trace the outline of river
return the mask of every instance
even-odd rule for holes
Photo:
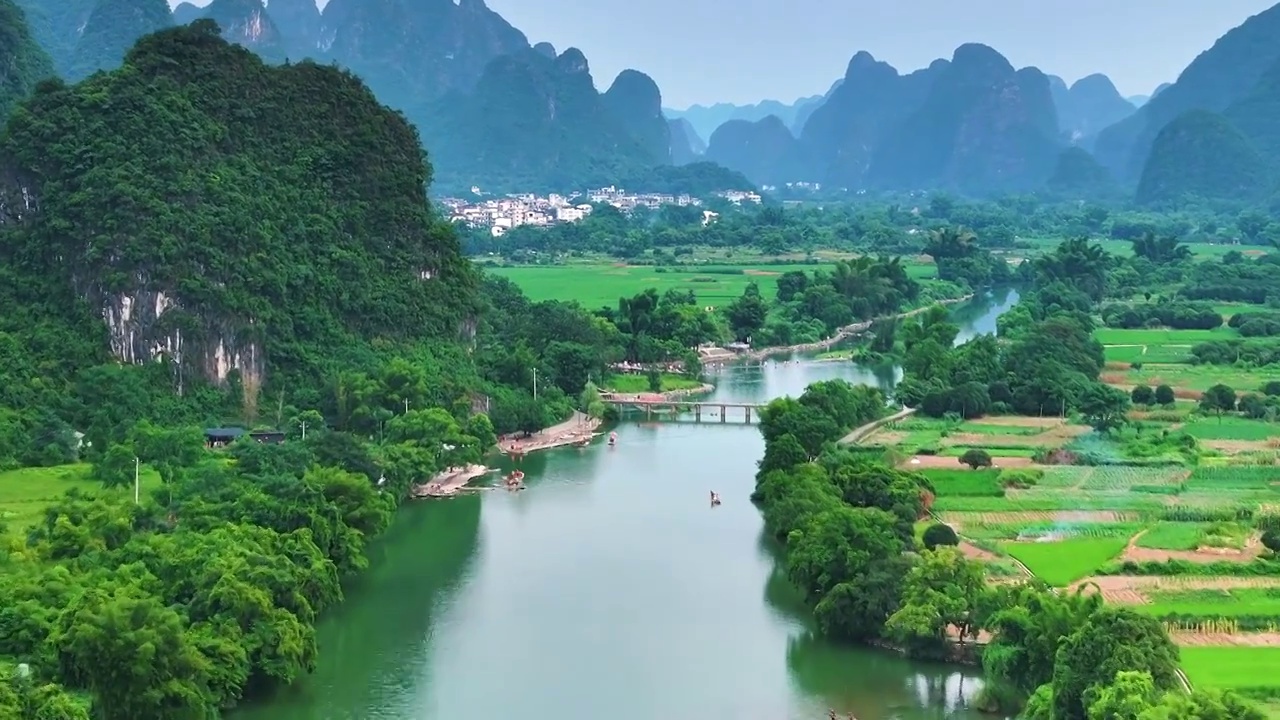
[[[270,701],[236,713],[241,720],[722,720],[824,720],[830,707],[863,720],[974,720],[981,716],[963,705],[981,686],[973,669],[910,662],[888,652],[832,645],[814,634],[809,612],[778,570],[776,545],[764,536],[761,515],[748,499],[763,443],[757,428],[732,411],[727,421],[622,422],[615,448],[602,443],[530,456],[523,461],[528,490],[515,494],[499,491],[408,505],[371,549],[371,568],[347,586],[345,603],[326,615],[319,627],[320,660],[316,671]],[[709,380],[718,386],[711,400],[754,402],[801,393],[810,382],[836,378],[887,385],[899,372],[802,360],[723,368]],[[995,318],[1017,299],[1007,291],[959,306],[952,312],[966,337],[994,330]],[[720,492],[724,505],[708,508],[708,490]]]

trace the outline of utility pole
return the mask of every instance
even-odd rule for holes
[[[532,369],[533,379],[533,398],[536,402],[537,398],[537,369],[536,367]]]
[[[409,399],[405,397],[404,401],[405,413],[407,414],[409,411]]]
[[[140,459],[135,456],[135,505],[140,504]]]
[[[301,427],[301,439],[305,442],[305,438],[307,426],[307,421],[299,419],[299,423]]]

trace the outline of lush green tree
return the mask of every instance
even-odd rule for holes
[[[1130,405],[1130,397],[1122,391],[1100,383],[1093,383],[1079,399],[1079,409],[1085,421],[1099,433],[1106,433],[1124,426],[1127,422],[1127,415]]]
[[[104,488],[111,488],[132,485],[134,481],[136,456],[131,447],[127,445],[113,445],[107,451],[93,466],[91,473],[91,477],[102,484]]]
[[[959,459],[961,463],[969,466],[973,469],[983,468],[991,466],[993,461],[991,455],[985,450],[978,448],[971,448],[961,455]]]
[[[1200,400],[1199,405],[1202,411],[1214,413],[1220,417],[1223,413],[1235,410],[1237,398],[1236,392],[1231,388],[1223,384],[1216,384],[1205,391]]]
[[[886,630],[895,641],[917,654],[940,655],[947,641],[947,629],[954,626],[961,642],[967,637],[976,637],[978,628],[972,624],[974,612],[984,588],[983,570],[977,564],[970,562],[955,548],[941,548],[925,552],[908,574],[903,586],[901,606],[887,621]]]
[[[1174,404],[1176,397],[1171,386],[1163,384],[1156,387],[1154,397],[1156,403],[1163,406],[1168,406]]]
[[[1159,620],[1124,609],[1104,608],[1095,613],[1061,643],[1054,666],[1052,682],[1054,717],[1064,720],[1085,720],[1087,703],[1094,695],[1113,682],[1120,671],[1145,672],[1150,674],[1156,690],[1166,691],[1177,687],[1178,649],[1170,640]]]
[[[730,327],[736,339],[740,341],[745,341],[754,333],[764,326],[767,313],[767,308],[756,283],[750,283],[739,298],[735,299],[726,311]]]
[[[959,544],[959,539],[955,531],[951,526],[944,523],[935,523],[926,528],[922,536],[922,542],[927,550],[934,550],[941,546],[954,546]]]
[[[1149,406],[1155,403],[1156,395],[1152,388],[1147,385],[1136,385],[1131,392],[1131,402],[1135,405]]]

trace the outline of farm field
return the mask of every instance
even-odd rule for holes
[[[87,493],[132,496],[133,487],[104,490],[99,483],[89,478],[91,466],[87,464],[74,464],[45,468],[27,468],[0,473],[0,526],[7,527],[8,534],[15,535],[22,533],[25,528],[40,521],[45,509],[73,488]],[[146,493],[161,486],[160,474],[144,465],[140,475],[141,491]]]
[[[485,272],[510,279],[533,301],[557,300],[578,302],[587,308],[614,307],[620,297],[634,295],[653,287],[661,293],[671,289],[694,292],[701,304],[720,307],[740,296],[750,283],[755,282],[766,299],[776,296],[777,278],[785,272],[796,270],[811,272],[817,270],[831,271],[835,262],[812,264],[775,264],[763,259],[760,263],[683,266],[626,265],[621,263],[537,266],[484,266]],[[909,275],[919,280],[936,277],[936,265],[916,261],[905,265]]]
[[[1229,416],[1199,416],[1192,401],[1183,400],[1167,408],[1136,408],[1131,417],[1147,427],[1103,438],[1082,425],[1059,418],[989,417],[965,421],[912,417],[885,426],[863,440],[864,445],[881,447],[902,468],[921,472],[936,490],[930,512],[957,532],[963,554],[983,564],[991,583],[1028,573],[1056,588],[1097,588],[1105,602],[1124,605],[1162,621],[1184,653],[1184,669],[1195,687],[1237,689],[1280,710],[1280,676],[1257,668],[1280,667],[1280,564],[1267,559],[1260,538],[1264,527],[1280,527],[1280,453],[1280,424]],[[1181,431],[1195,439],[1198,448],[1187,455],[1159,445],[1162,436]],[[968,448],[985,449],[996,467],[973,470],[956,458]],[[1039,463],[1064,457],[1068,463],[1092,457],[1099,465]]]
[[[1169,363],[1143,362],[1141,369],[1123,368],[1104,370],[1101,378],[1104,382],[1127,389],[1142,384],[1154,387],[1163,384],[1170,385],[1183,399],[1197,399],[1203,391],[1217,384],[1225,384],[1239,392],[1257,391],[1267,381],[1280,380],[1280,367],[1254,368],[1240,368],[1225,366]]]

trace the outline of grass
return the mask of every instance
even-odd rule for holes
[[[1189,346],[1204,342],[1239,337],[1235,329],[1224,326],[1211,330],[1154,328],[1150,329],[1143,328],[1137,329],[1101,328],[1095,330],[1094,335],[1103,345],[1127,345],[1131,346],[1172,345]]]
[[[920,472],[932,482],[939,497],[1003,497],[1005,491],[998,480],[1000,471],[993,469],[974,470],[964,469],[953,470],[943,469],[925,469]]]
[[[1239,368],[1231,366],[1150,363],[1145,363],[1140,371],[1131,369],[1121,373],[1104,371],[1104,380],[1109,383],[1131,385],[1143,384],[1155,387],[1161,384],[1167,384],[1176,389],[1203,391],[1219,383],[1225,384],[1239,392],[1255,391],[1268,381],[1280,379],[1280,368],[1274,366],[1265,368]]]
[[[1138,611],[1158,617],[1166,617],[1172,615],[1206,618],[1276,617],[1280,622],[1280,589],[1266,588],[1262,589],[1198,590],[1151,593],[1151,603],[1135,607]]]
[[[1185,647],[1180,650],[1182,667],[1193,687],[1243,691],[1248,695],[1280,697],[1280,676],[1276,672],[1276,668],[1280,668],[1280,647],[1234,647]]]
[[[1203,533],[1203,526],[1197,523],[1177,522],[1159,522],[1144,533],[1136,542],[1137,546],[1152,549],[1178,551],[1194,550],[1199,547]]]
[[[58,500],[69,490],[76,488],[84,492],[100,495],[118,495],[122,497],[132,497],[133,487],[106,489],[88,477],[92,466],[84,463],[43,468],[26,468],[0,473],[0,523],[7,525],[9,533],[20,533],[26,528],[39,522],[46,508]],[[141,490],[145,493],[161,486],[160,474],[143,465],[140,477]]]
[[[646,393],[651,392],[647,375],[633,374],[618,374],[609,377],[605,382],[602,389],[609,391],[627,394]],[[703,383],[701,381],[665,372],[662,376],[662,392],[681,390],[693,390],[701,387]]]
[[[1220,440],[1265,441],[1271,438],[1280,436],[1280,424],[1273,423],[1236,416],[1225,416],[1221,417],[1202,417],[1186,424],[1183,431],[1201,440]]]
[[[777,278],[783,273],[794,270],[810,272],[817,270],[831,271],[833,264],[774,264],[762,259],[748,264],[727,264],[665,267],[600,263],[594,264],[538,266],[487,266],[485,272],[510,279],[533,301],[557,300],[578,302],[588,309],[616,306],[620,297],[631,297],[653,287],[661,294],[671,289],[694,292],[700,304],[719,307],[727,304],[741,295],[749,284],[756,283],[765,297],[771,299],[776,295]],[[936,265],[912,262],[904,267],[912,278],[922,280],[936,277]]]
[[[1249,490],[1266,490],[1280,482],[1280,467],[1256,467],[1206,466],[1196,468],[1187,480],[1187,486],[1190,491],[1211,491],[1217,493],[1224,491]]]
[[[1075,538],[1054,542],[1015,542],[1002,544],[1002,548],[1010,555],[1023,563],[1036,576],[1052,586],[1061,587],[1093,574],[1096,570],[1119,555],[1127,545],[1127,538],[1105,538]]]

